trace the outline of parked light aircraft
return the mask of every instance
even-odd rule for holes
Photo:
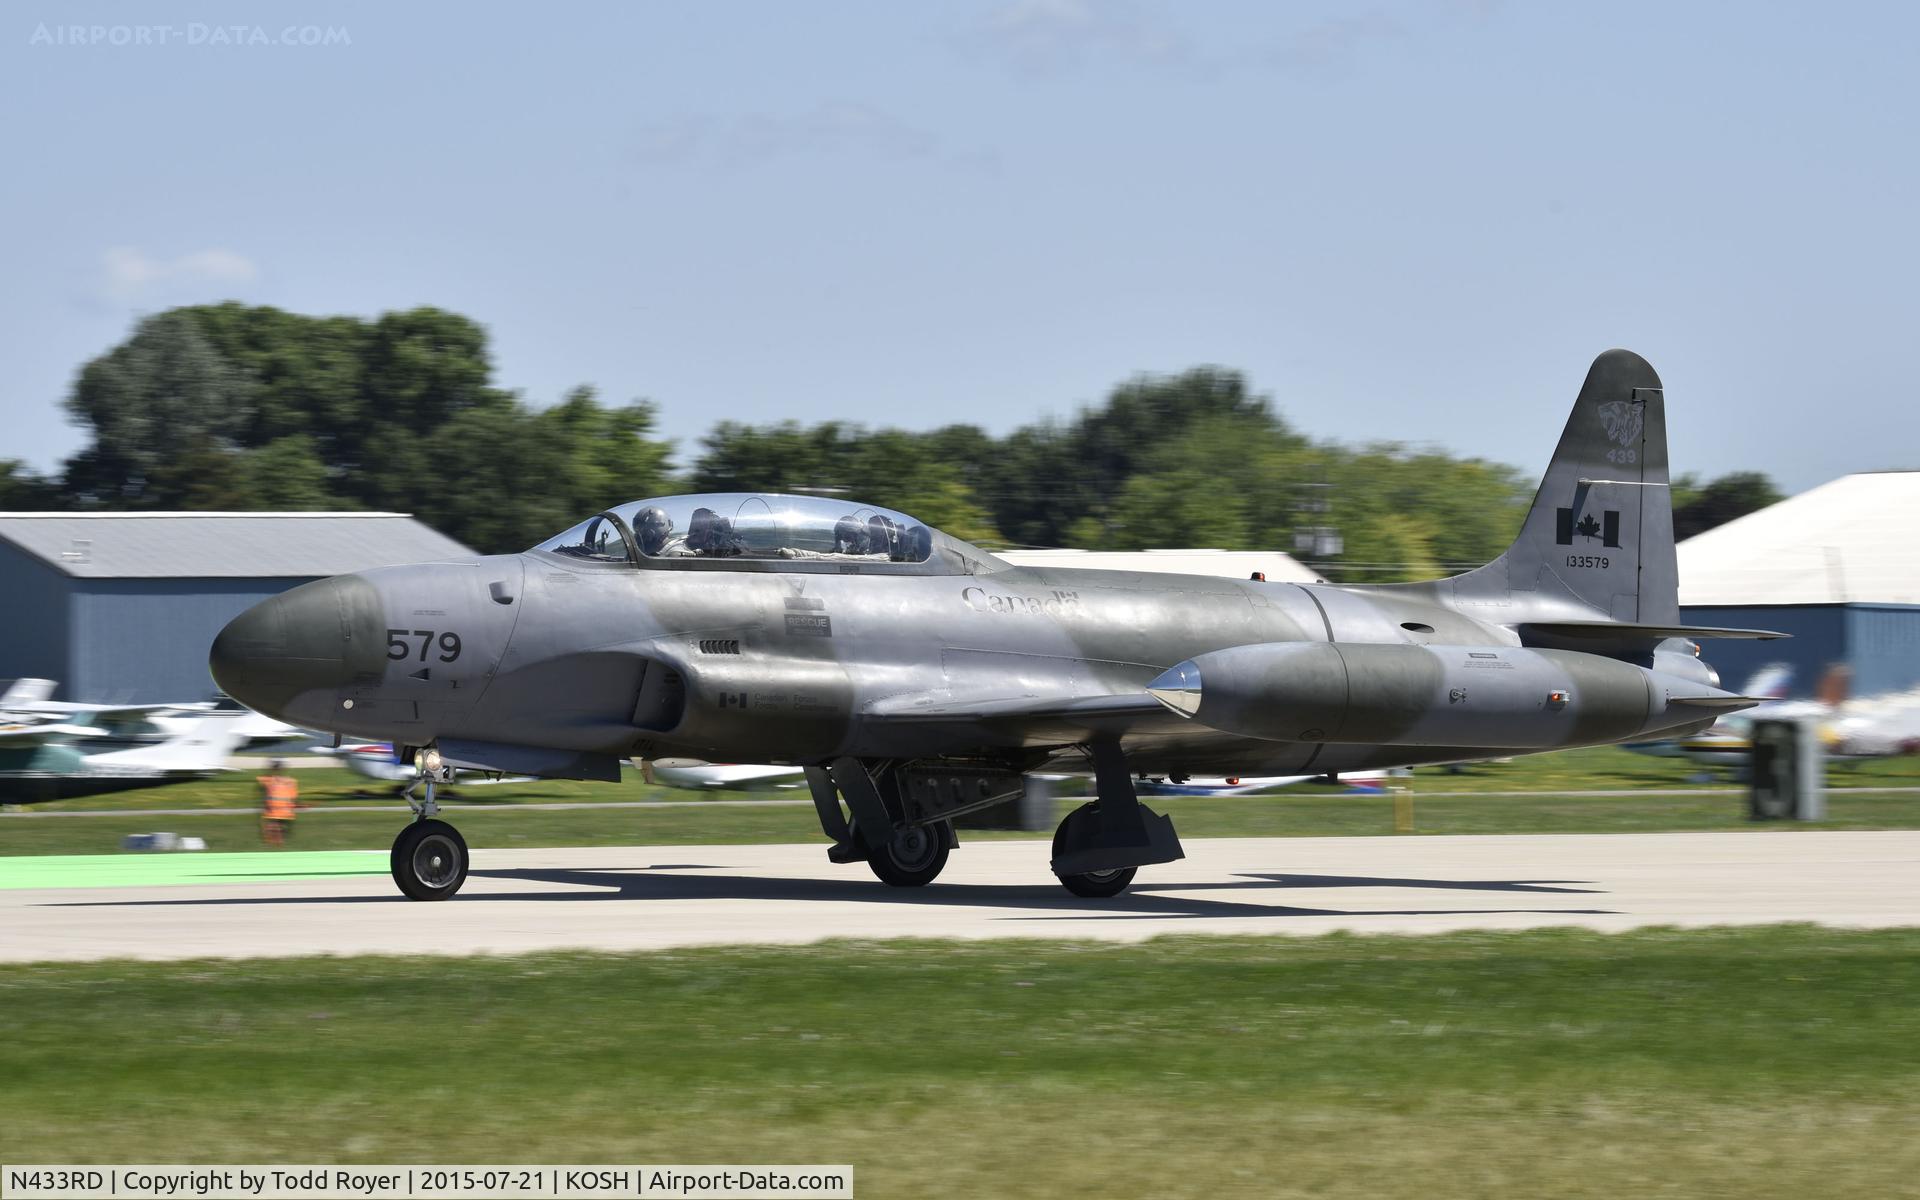
[[[49,722],[0,724],[0,803],[25,804],[144,788],[214,774],[224,769],[240,739],[237,729],[244,713],[216,713],[203,716],[188,727],[162,741],[125,748],[102,738],[83,713],[70,723]]]
[[[637,761],[647,782],[675,789],[697,791],[749,791],[753,792],[795,790],[808,787],[804,768],[785,765],[694,762],[683,760],[651,761],[643,759]]]
[[[229,713],[239,718],[231,727],[243,749],[276,746],[303,736],[303,731],[263,715],[216,701],[126,704],[56,701],[51,698],[56,686],[52,679],[22,678],[14,681],[0,698],[0,724],[60,723],[83,726],[98,749],[113,745],[128,748],[162,743],[189,731],[208,714]]]
[[[1749,684],[1748,694],[1766,701],[1749,710],[1721,716],[1710,728],[1682,736],[1628,744],[1627,749],[1654,756],[1683,758],[1703,766],[1725,768],[1743,776],[1750,766],[1753,722],[1761,720],[1794,720],[1812,724],[1827,757],[1840,760],[1860,760],[1920,753],[1920,689],[1848,698],[1849,675],[1844,667],[1835,667],[1822,679],[1814,697],[1795,699],[1784,698],[1792,672],[1782,664],[1761,670]]]
[[[822,497],[730,493],[643,499],[609,509],[523,553],[369,570],[303,585],[261,603],[230,622],[211,647],[210,666],[222,688],[251,707],[296,725],[408,746],[426,789],[391,855],[396,885],[415,900],[447,899],[466,879],[469,856],[459,832],[436,816],[432,785],[453,767],[611,781],[626,757],[789,764],[803,768],[833,862],[866,862],[884,883],[916,887],[936,878],[956,843],[952,818],[1018,795],[1023,772],[1092,773],[1097,798],[1069,814],[1053,836],[1051,871],[1077,896],[1114,896],[1145,866],[1184,856],[1171,821],[1138,803],[1135,775],[1332,773],[1505,756],[1696,729],[1753,701],[1723,690],[1698,655],[1698,639],[1773,635],[1679,624],[1662,382],[1641,357],[1616,349],[1594,361],[1516,542],[1494,562],[1448,580],[1355,586],[1014,566],[898,512]]]
[[[1294,775],[1251,777],[1225,776],[1180,776],[1178,780],[1149,778],[1136,781],[1136,789],[1141,795],[1198,797],[1250,795],[1306,783],[1326,782],[1375,792],[1386,775],[1384,769],[1344,773],[1332,781],[1317,775]]]

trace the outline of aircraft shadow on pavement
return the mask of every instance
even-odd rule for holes
[[[1574,881],[1431,879],[1244,873],[1225,881],[1146,880],[1119,896],[1107,900],[1073,898],[1048,881],[1031,884],[935,884],[923,889],[895,889],[864,879],[831,880],[743,875],[679,874],[693,866],[673,864],[644,868],[525,868],[472,871],[470,881],[494,880],[553,885],[561,890],[467,891],[451,903],[523,903],[539,901],[610,901],[739,900],[769,902],[847,902],[956,908],[975,907],[1028,910],[1035,915],[1003,918],[1017,920],[1253,918],[1333,916],[1608,915],[1612,910],[1592,908],[1465,908],[1341,909],[1209,898],[1177,893],[1262,889],[1280,899],[1290,889],[1371,888],[1417,888],[1504,893],[1595,893],[1601,889],[1567,886]],[[410,903],[396,894],[339,896],[277,895],[61,902],[60,907],[301,905]]]

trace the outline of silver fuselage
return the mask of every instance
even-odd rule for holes
[[[806,763],[838,758],[988,758],[1033,769],[1081,763],[1076,746],[1112,735],[1137,771],[1209,774],[1316,773],[1500,755],[1619,740],[1678,723],[1657,701],[1661,679],[1705,683],[1683,654],[1637,665],[1595,655],[1527,650],[1514,630],[1393,590],[1065,568],[1014,568],[955,542],[914,570],[823,564],[594,564],[543,551],[374,570],[300,587],[242,617],[215,648],[214,667],[232,692],[275,717],[304,726],[403,745],[460,744],[541,748],[597,756]],[[1081,716],[1006,722],[939,715],[960,708],[1140,694],[1170,666],[1215,652],[1295,642],[1397,648],[1336,663],[1357,706],[1345,732],[1311,719],[1248,736],[1170,708],[1124,719]],[[1225,699],[1254,714],[1285,707],[1289,682],[1284,669]],[[1370,687],[1417,701],[1417,721],[1362,708]],[[1546,706],[1557,679],[1562,703],[1517,737],[1516,711]],[[500,759],[503,769],[539,771],[538,758]],[[327,662],[327,645],[347,647],[335,663]]]

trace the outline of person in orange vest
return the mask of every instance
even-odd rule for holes
[[[259,777],[258,782],[263,786],[262,836],[265,843],[271,846],[282,846],[291,834],[298,807],[298,786],[295,780],[285,772],[284,760],[274,760],[271,774]]]

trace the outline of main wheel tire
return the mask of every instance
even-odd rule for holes
[[[1073,874],[1055,874],[1062,885],[1074,895],[1085,898],[1109,898],[1123,892],[1131,883],[1137,871],[1137,866]],[[1052,857],[1057,860],[1061,853],[1062,839],[1068,824],[1082,811],[1092,809],[1089,803],[1065,819],[1057,829],[1052,842]]]
[[[1123,892],[1131,883],[1137,871],[1136,866],[1068,875],[1056,875],[1062,885],[1074,895],[1085,898],[1109,898]]]
[[[919,887],[931,882],[941,873],[950,855],[944,829],[937,826],[919,826],[898,830],[887,843],[873,851],[868,860],[871,869],[882,882],[894,887]]]
[[[411,899],[419,901],[437,901],[449,899],[460,890],[468,875],[470,858],[467,846],[459,832],[452,825],[436,820],[420,820],[404,828],[393,843],[390,859],[392,875],[401,892]]]

